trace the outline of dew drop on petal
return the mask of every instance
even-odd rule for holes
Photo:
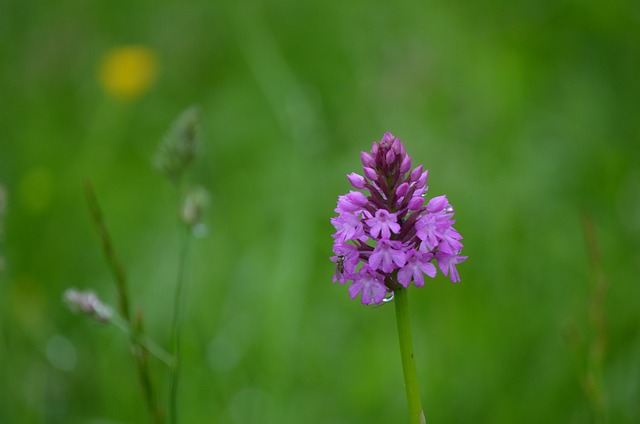
[[[373,304],[372,307],[377,308],[381,307],[388,303],[393,301],[394,299],[394,292],[387,292],[385,296],[382,300],[380,304]]]

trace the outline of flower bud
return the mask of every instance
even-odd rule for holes
[[[389,147],[392,145],[392,144],[396,139],[391,132],[386,132],[383,136],[381,140],[381,143]]]
[[[411,169],[411,164],[412,162],[411,157],[405,154],[404,158],[401,163],[399,170],[399,171],[402,175]]]
[[[346,196],[349,201],[353,204],[361,207],[365,205],[368,201],[367,197],[362,193],[357,191],[350,191]]]
[[[408,209],[411,210],[416,210],[420,209],[423,205],[424,202],[424,198],[420,196],[416,197],[412,197],[408,204]]]
[[[435,213],[440,212],[445,209],[448,203],[446,196],[447,195],[442,195],[433,198],[428,202],[427,207],[427,211],[430,213]]]
[[[422,172],[423,167],[424,166],[420,165],[417,167],[412,171],[411,172],[410,177],[410,181],[415,182],[419,179],[423,171]]]
[[[352,186],[357,189],[362,189],[365,187],[366,181],[364,177],[356,173],[351,172],[353,173],[348,174],[347,177]]]
[[[395,160],[396,154],[395,156],[395,152],[392,150],[388,150],[386,154],[386,155],[385,159],[388,166],[391,166]]]
[[[209,203],[209,195],[206,189],[200,187],[196,187],[187,194],[182,204],[180,218],[185,224],[191,227],[201,222]]]
[[[373,168],[375,167],[375,161],[373,157],[368,153],[363,151],[362,153],[361,151],[361,160],[364,167],[368,167]]]
[[[395,193],[397,197],[402,197],[406,195],[409,189],[409,184],[406,182],[404,182],[397,188]]]
[[[395,154],[401,156],[402,154],[403,147],[402,143],[399,138],[394,138],[391,144],[391,150],[393,150]]]
[[[363,170],[366,177],[372,181],[376,181],[378,178],[378,176],[376,172],[373,168],[368,167],[364,167]]]
[[[422,188],[425,186],[428,176],[428,170],[427,170],[423,172],[417,182],[416,185],[417,188]]]
[[[379,145],[377,142],[373,142],[372,145],[371,154],[374,159],[377,155],[379,150]]]

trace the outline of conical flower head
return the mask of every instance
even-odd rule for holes
[[[390,133],[386,133],[379,142],[374,142],[369,152],[361,152],[363,174],[351,173],[346,176],[355,190],[339,197],[335,211],[338,215],[330,220],[337,232],[333,234],[336,270],[333,280],[341,283],[350,282],[349,293],[353,299],[361,293],[361,303],[366,304],[380,304],[384,299],[383,291],[389,293],[401,286],[408,287],[412,281],[417,286],[424,286],[424,274],[434,279],[436,272],[435,261],[442,272],[454,282],[461,280],[456,266],[468,257],[459,255],[462,249],[461,236],[453,227],[453,208],[443,194],[425,203],[428,173],[421,165],[411,170],[412,158],[407,154],[404,144]]]

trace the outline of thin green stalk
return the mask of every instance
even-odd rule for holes
[[[103,218],[103,215],[92,186],[89,182],[85,182],[85,195],[90,213],[92,219],[96,227],[101,244],[102,250],[108,265],[114,277],[116,284],[118,299],[118,305],[120,313],[124,318],[127,323],[131,326],[131,316],[128,297],[127,282],[125,274],[123,269],[116,257],[111,238]]]
[[[177,394],[179,378],[180,364],[180,342],[183,299],[185,295],[187,275],[187,262],[189,253],[190,239],[190,227],[186,224],[184,228],[182,244],[179,255],[178,272],[174,300],[172,325],[173,357],[174,361],[171,369],[170,390],[170,423],[175,424],[178,422],[177,417]]]
[[[132,329],[133,333],[131,337],[131,344],[133,353],[136,360],[139,377],[144,391],[148,409],[151,413],[151,422],[154,424],[160,424],[164,422],[161,406],[155,400],[153,384],[150,371],[149,372],[148,351],[136,341],[138,335],[144,334],[143,319],[142,311],[137,309],[135,320],[132,324]]]
[[[109,320],[109,322],[114,324],[119,329],[131,337],[134,337],[137,343],[141,346],[148,352],[170,368],[174,367],[174,361],[173,357],[152,339],[144,334],[132,334],[128,325],[120,316],[114,315]]]
[[[407,290],[399,286],[395,291],[395,303],[400,349],[406,393],[408,402],[410,422],[412,424],[418,424],[425,423],[425,419],[420,398],[414,357],[409,315],[409,310]]]
[[[118,308],[128,328],[131,347],[133,352],[144,397],[153,423],[160,424],[164,422],[162,409],[156,401],[149,368],[146,351],[137,339],[143,336],[142,315],[138,314],[134,323],[132,318],[129,303],[127,280],[123,268],[117,259],[110,234],[104,221],[101,209],[90,182],[85,182],[85,194],[92,221],[96,227],[101,244],[102,250],[108,265],[115,279],[118,298]]]
[[[595,423],[608,423],[606,392],[604,388],[602,373],[604,359],[606,351],[607,335],[605,308],[606,293],[609,285],[603,269],[600,245],[598,241],[596,227],[592,217],[587,213],[583,213],[583,229],[589,257],[590,270],[592,282],[592,291],[589,312],[590,324],[592,335],[587,354],[587,367],[584,378],[583,385],[594,415]]]

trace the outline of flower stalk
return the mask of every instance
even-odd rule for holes
[[[179,256],[178,272],[174,298],[174,306],[171,331],[172,335],[173,353],[174,360],[171,368],[170,387],[170,422],[174,424],[178,422],[177,394],[181,361],[180,362],[181,336],[181,323],[186,286],[187,274],[187,265],[189,253],[190,237],[190,227],[185,226],[183,234],[183,238],[181,250]]]
[[[400,349],[406,393],[409,411],[410,423],[415,424],[425,423],[425,418],[420,398],[415,361],[414,357],[412,337],[410,325],[408,298],[407,289],[400,287],[394,291],[395,296],[394,299]]]
[[[201,113],[197,107],[191,107],[182,113],[172,125],[159,147],[154,159],[155,165],[173,184],[177,194],[178,216],[182,232],[182,240],[178,255],[178,266],[170,334],[172,347],[172,356],[174,360],[170,370],[169,395],[169,416],[171,424],[176,424],[178,420],[178,390],[181,361],[181,331],[187,281],[187,266],[189,255],[191,233],[196,225],[200,224],[205,209],[208,202],[208,194],[206,190],[199,187],[185,191],[185,173],[196,158],[199,144],[201,121]]]

